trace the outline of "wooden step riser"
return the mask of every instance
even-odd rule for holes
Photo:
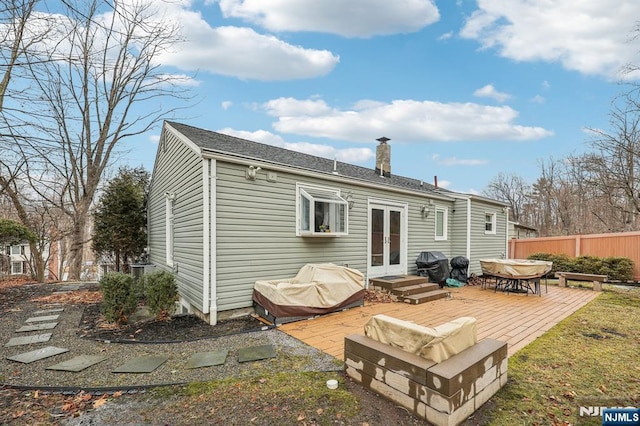
[[[440,289],[439,285],[435,283],[427,283],[429,284],[424,284],[405,287],[401,287],[390,290],[390,293],[399,296],[406,296],[424,293],[431,291],[435,291]]]
[[[409,304],[421,304],[426,303],[431,301],[445,298],[449,297],[449,292],[444,290],[437,291],[433,291],[428,293],[409,296],[407,297],[402,297],[401,300],[402,301]]]
[[[395,289],[401,287],[406,287],[414,285],[425,284],[429,282],[426,277],[408,276],[408,277],[395,280],[370,279],[370,286],[384,288],[382,289],[390,290]]]

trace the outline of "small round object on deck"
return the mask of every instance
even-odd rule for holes
[[[331,380],[327,380],[326,384],[329,389],[336,389],[338,386],[338,381],[333,379],[329,379]]]

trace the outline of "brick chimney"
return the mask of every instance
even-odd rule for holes
[[[382,177],[390,177],[390,146],[386,143],[391,139],[384,137],[382,137],[376,140],[380,142],[376,150],[376,159],[375,170],[376,174]]]

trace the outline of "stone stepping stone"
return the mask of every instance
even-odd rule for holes
[[[51,346],[40,349],[16,355],[11,357],[7,357],[8,360],[19,362],[26,364],[63,353],[68,352],[69,349]]]
[[[64,311],[64,308],[51,308],[53,309],[48,309],[36,311],[32,314],[37,315],[52,314],[62,312]]]
[[[58,319],[60,315],[46,315],[48,316],[43,316],[31,317],[26,320],[27,323],[45,321],[54,321]]]
[[[52,322],[50,323],[43,323],[27,325],[23,326],[16,330],[17,333],[34,331],[49,330],[55,328],[58,323],[59,322]]]
[[[38,343],[48,342],[52,335],[52,333],[46,333],[44,334],[34,335],[17,337],[11,338],[7,344],[5,344],[5,347],[17,346]]]
[[[225,363],[228,354],[228,350],[220,350],[222,351],[217,351],[197,353],[193,354],[185,366],[188,369],[192,369],[212,366],[221,365]]]
[[[112,373],[149,373],[153,371],[169,359],[165,356],[141,356],[133,359],[112,371]]]
[[[66,371],[73,372],[79,372],[85,369],[103,361],[109,357],[98,355],[80,355],[69,360],[50,366],[45,369],[49,370]]]
[[[259,346],[256,346],[238,349],[238,362],[244,362],[255,361],[272,358],[276,357],[275,347],[272,345],[263,345]]]

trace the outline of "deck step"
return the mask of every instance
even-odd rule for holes
[[[402,301],[409,304],[420,304],[439,299],[446,298],[450,296],[450,290],[435,290],[411,295],[398,298]]]
[[[391,294],[398,296],[406,296],[424,293],[432,291],[439,290],[440,288],[439,284],[435,283],[428,283],[424,284],[419,284],[400,287],[394,288],[390,290]]]
[[[414,275],[402,275],[404,276],[386,277],[374,278],[370,279],[371,286],[375,287],[379,287],[384,289],[390,291],[396,288],[429,283],[428,278]]]

